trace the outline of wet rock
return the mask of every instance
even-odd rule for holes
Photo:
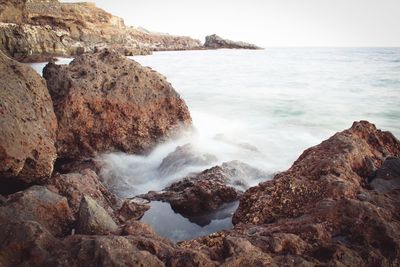
[[[88,196],[84,196],[82,199],[79,210],[77,225],[77,234],[98,235],[105,235],[113,232],[117,230],[118,228],[117,224],[113,220],[109,214],[98,204],[97,204],[95,200]]]
[[[132,153],[143,153],[148,151],[158,143],[176,133],[181,126],[188,126],[191,122],[190,114],[185,103],[163,76],[152,70],[124,57],[117,53],[104,50],[94,54],[85,54],[78,57],[68,65],[61,66],[50,63],[44,68],[44,76],[48,83],[48,87],[54,103],[54,108],[59,124],[59,129],[57,139],[57,150],[60,157],[73,159],[91,156],[104,152],[120,151]]]
[[[180,181],[174,183],[160,192],[150,192],[142,197],[151,200],[159,200],[169,202],[174,210],[184,215],[189,216],[198,215],[219,209],[224,204],[238,200],[242,193],[241,189],[247,188],[246,180],[255,177],[259,178],[264,177],[265,173],[254,168],[244,163],[237,161],[232,161],[206,170],[196,175],[186,177]]]
[[[31,67],[21,64],[7,57],[0,50],[0,74],[1,74],[0,85],[0,180],[2,184],[0,191],[4,193],[13,193],[19,189],[18,181],[26,184],[33,183],[43,183],[51,174],[56,156],[56,152],[54,144],[56,136],[57,122],[52,106],[52,102],[44,81]],[[13,185],[14,181],[16,185],[14,190]]]
[[[400,151],[400,143],[391,133],[378,130],[373,124],[363,121],[354,123],[350,129],[336,134],[320,144],[305,151],[288,171],[276,175],[273,180],[265,182],[246,191],[240,201],[240,205],[234,216],[235,228],[179,244],[184,248],[199,249],[215,260],[229,265],[240,264],[263,265],[255,260],[265,256],[269,266],[397,266],[400,261],[400,228],[399,217],[400,191],[395,189],[383,192],[371,188],[365,181],[376,171],[376,177],[393,177],[397,166],[393,157],[398,158]],[[242,257],[240,251],[246,249],[246,258]]]
[[[144,201],[139,200],[136,198],[133,199],[129,199],[125,200],[121,208],[116,212],[118,219],[122,222],[126,221],[133,218],[139,220],[150,207],[147,201],[142,200]]]
[[[167,155],[162,161],[158,169],[161,175],[165,176],[170,175],[176,173],[186,167],[191,166],[205,166],[217,161],[217,159],[214,155],[208,154],[199,154],[195,151],[194,147],[190,144],[185,144],[185,145],[177,147],[175,151]]]
[[[205,48],[214,49],[222,48],[237,49],[263,49],[253,44],[248,44],[250,43],[232,41],[227,39],[224,39],[219,36],[215,34],[211,34],[213,35],[206,36],[206,39],[204,45]]]
[[[299,157],[288,171],[276,175],[273,180],[265,182],[248,190],[242,199],[239,208],[234,216],[234,222],[251,222],[256,224],[267,223],[282,218],[291,218],[301,216],[306,211],[311,209],[315,204],[324,199],[354,198],[367,177],[371,175],[370,160],[378,166],[382,165],[384,158],[390,154],[396,156],[400,154],[400,143],[391,133],[379,131],[373,124],[363,121],[354,123],[351,128],[337,134],[318,145],[308,149]]]
[[[395,157],[388,157],[384,162],[382,166],[376,172],[375,176],[370,185],[373,189],[381,193],[387,192],[392,190],[396,190],[400,189],[400,159]]]
[[[0,224],[15,223],[31,221],[35,221],[47,229],[51,233],[56,236],[63,236],[67,233],[74,219],[73,215],[68,205],[67,200],[63,197],[50,191],[44,187],[40,186],[33,186],[28,189],[9,196],[8,200],[4,205],[0,206]]]

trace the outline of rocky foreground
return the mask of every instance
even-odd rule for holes
[[[400,142],[391,133],[379,130],[367,121],[355,122],[350,128],[303,152],[290,169],[250,189],[243,181],[246,176],[266,177],[264,173],[239,162],[226,163],[193,175],[171,185],[161,192],[150,192],[143,197],[169,202],[181,214],[196,214],[215,209],[226,203],[239,200],[240,204],[233,217],[234,228],[177,244],[159,236],[149,226],[137,221],[149,207],[145,200],[125,199],[112,194],[102,181],[113,177],[102,177],[103,163],[92,158],[99,153],[117,151],[132,153],[145,153],[162,140],[171,136],[181,127],[190,127],[190,115],[185,103],[161,75],[112,51],[106,50],[79,56],[69,65],[59,66],[49,62],[44,71],[45,81],[30,68],[0,53],[1,92],[0,105],[0,266],[400,266]],[[191,154],[190,146],[182,146],[166,157],[160,166],[160,172],[168,172],[189,162],[196,162],[200,165],[214,160],[211,155],[196,156]]]

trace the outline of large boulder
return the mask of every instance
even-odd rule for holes
[[[213,35],[206,36],[204,47],[210,49],[217,49],[221,48],[234,49],[263,49],[253,44],[248,43],[240,41],[234,41],[226,39],[224,39],[219,36],[215,34],[211,34]]]
[[[55,236],[63,236],[69,232],[70,227],[74,220],[74,217],[68,205],[67,199],[50,191],[46,187],[40,186],[33,186],[28,189],[9,196],[6,203],[0,206],[0,224],[14,223],[32,221],[39,223]]]
[[[44,80],[30,67],[19,63],[7,57],[0,50],[0,71],[1,75],[0,86],[0,179],[3,183],[0,191],[13,191],[4,184],[15,180],[19,180],[26,183],[41,182],[51,175],[56,157],[55,141],[56,137],[57,121],[54,113],[51,99]]]
[[[240,205],[234,216],[234,223],[245,222],[258,224],[272,222],[280,218],[288,218],[300,216],[324,199],[330,199],[352,198],[356,197],[362,185],[366,183],[367,178],[373,175],[377,167],[381,166],[387,156],[400,156],[400,142],[390,133],[377,130],[375,126],[364,121],[354,123],[351,128],[335,135],[317,146],[305,150],[299,158],[288,171],[278,174],[273,180],[265,182],[256,187],[249,189],[241,200]]]
[[[57,149],[60,157],[73,159],[96,155],[98,153],[117,151],[133,153],[143,153],[148,151],[159,142],[175,133],[182,126],[188,126],[192,121],[186,104],[163,76],[148,68],[143,67],[138,63],[115,52],[104,50],[94,54],[85,54],[78,57],[68,65],[57,65],[51,62],[44,68],[44,76],[48,83],[48,87],[53,100],[55,112],[59,122],[59,129],[57,139]]]
[[[302,154],[289,170],[276,175],[271,181],[267,181],[246,191],[240,201],[240,205],[234,216],[233,221],[236,225],[233,229],[181,243],[181,247],[204,250],[213,259],[223,263],[227,266],[251,265],[262,266],[398,266],[400,262],[400,192],[398,188],[398,159],[400,152],[400,143],[391,133],[378,130],[373,124],[362,121],[355,122],[351,128],[335,135],[318,145],[308,149]]]

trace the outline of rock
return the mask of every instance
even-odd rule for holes
[[[117,225],[103,207],[97,204],[95,200],[88,196],[84,196],[82,199],[79,210],[79,217],[77,223],[77,234],[96,235],[105,235],[113,232],[119,229]]]
[[[211,34],[213,35],[206,36],[206,39],[204,45],[205,48],[214,49],[224,48],[233,49],[263,49],[255,45],[243,42],[237,42],[225,39],[222,38],[215,34]]]
[[[0,20],[1,22],[22,23],[24,19],[24,12],[25,8],[26,0],[1,0],[0,3]]]
[[[0,266],[6,267],[19,266],[46,266],[45,264],[50,255],[55,251],[64,249],[63,248],[61,241],[57,239],[45,228],[38,223],[33,221],[25,221],[27,222],[22,222],[3,224],[1,225],[0,244]]]
[[[356,197],[361,186],[365,180],[373,171],[370,166],[371,161],[378,166],[382,164],[384,157],[391,155],[398,156],[400,152],[400,142],[390,133],[377,130],[375,126],[364,121],[354,123],[351,128],[335,135],[317,146],[308,149],[299,157],[288,171],[276,175],[273,180],[265,182],[256,187],[249,189],[241,200],[239,208],[233,218],[234,223],[243,222],[249,222],[257,224],[272,222],[280,218],[289,218],[298,217],[324,199],[330,198],[335,199]]]
[[[44,68],[44,76],[48,83],[48,87],[53,100],[55,112],[59,123],[59,129],[57,139],[57,148],[59,157],[74,159],[95,155],[99,153],[118,151],[133,153],[143,153],[148,151],[158,143],[177,132],[180,127],[190,125],[191,121],[189,112],[185,103],[163,76],[148,68],[143,67],[135,61],[128,59],[117,53],[104,50],[94,54],[86,54],[79,56],[68,65],[61,66],[50,63]]]
[[[52,102],[44,81],[31,67],[21,64],[7,57],[0,50],[0,70],[1,76],[0,87],[0,180],[2,183],[1,193],[12,193],[16,191],[11,184],[16,181],[20,181],[28,184],[33,182],[38,183],[44,182],[52,173],[56,154],[54,143],[56,136],[57,122],[52,106]],[[9,182],[10,186],[5,185]]]
[[[211,258],[229,266],[242,265],[262,266],[266,262],[270,266],[397,266],[400,262],[400,225],[399,216],[400,192],[395,188],[382,192],[365,183],[376,172],[374,180],[384,180],[383,177],[392,177],[396,180],[397,160],[400,150],[400,143],[391,133],[378,130],[373,124],[363,121],[355,122],[351,128],[336,134],[322,143],[303,152],[290,169],[275,176],[273,180],[265,182],[246,191],[240,201],[240,205],[234,216],[235,228],[181,243],[180,247],[201,250]]]
[[[370,185],[373,189],[381,193],[387,192],[392,190],[396,190],[400,189],[400,159],[395,157],[387,157],[383,164],[376,172],[375,176]]]
[[[193,146],[189,144],[185,144],[185,145],[177,147],[174,152],[169,153],[162,161],[158,169],[158,170],[162,176],[167,176],[175,173],[181,170],[186,167],[191,166],[205,166],[217,161],[217,159],[214,155],[208,154],[197,154]]]
[[[9,196],[8,200],[4,205],[0,206],[0,224],[17,223],[21,222],[34,221],[46,228],[49,232],[56,236],[63,236],[69,231],[71,223],[75,220],[66,199],[48,190],[42,186],[33,186],[28,189]]]
[[[113,207],[117,207],[122,205],[122,200],[118,198],[107,190],[93,171],[89,169],[86,169],[78,173],[72,173],[59,175],[55,175],[50,181],[49,188],[52,189],[54,188],[57,193],[67,198],[70,207],[75,214],[78,212],[82,197],[86,195],[89,196],[97,202],[101,206],[111,214],[113,213]]]
[[[20,61],[29,62],[46,61],[55,56],[71,57],[86,52],[94,52],[100,49],[107,48],[112,49],[129,56],[143,54],[148,54],[156,50],[180,50],[195,49],[201,46],[200,41],[187,37],[175,36],[153,33],[125,25],[122,19],[114,16],[97,7],[92,3],[60,3],[56,1],[26,1],[17,1],[13,0],[0,2],[0,49],[10,56]]]
[[[150,192],[141,197],[151,200],[159,200],[169,202],[174,210],[186,216],[200,215],[220,208],[224,204],[232,202],[238,199],[241,195],[241,189],[246,188],[246,179],[256,176],[263,177],[264,173],[238,161],[232,161],[206,170],[196,175],[186,177],[159,192]]]

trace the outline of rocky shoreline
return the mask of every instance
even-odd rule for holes
[[[139,155],[146,154],[163,141],[171,139],[182,130],[192,128],[191,115],[184,101],[163,75],[124,56],[162,50],[234,48],[259,49],[254,45],[226,40],[214,35],[208,38],[204,46],[192,38],[157,35],[125,26],[123,21],[90,4],[60,4],[57,0],[43,1],[38,0],[0,2],[0,89],[0,266],[264,266],[400,266],[400,142],[392,133],[377,129],[374,124],[364,121],[354,122],[351,127],[304,151],[288,170],[272,176],[239,161],[227,162],[187,176],[158,192],[154,191],[132,198],[124,198],[113,193],[112,184],[119,180],[103,170],[108,167],[97,155],[118,151]],[[176,243],[159,235],[140,219],[150,207],[149,201],[162,201],[170,204],[172,209],[185,217],[202,216],[238,201],[239,205],[233,215],[233,228]],[[197,155],[188,143],[167,155],[158,167],[159,173],[170,174],[187,165],[204,166],[216,162],[214,155]],[[55,56],[75,56],[70,65],[57,65],[51,61],[45,66],[43,79],[30,67],[17,61],[46,60]],[[264,181],[250,189],[245,181],[250,176]]]
[[[147,225],[139,221],[150,205],[139,198],[125,199],[114,195],[103,183],[102,162],[91,158],[99,153],[117,151],[144,153],[175,132],[176,127],[190,127],[191,121],[186,105],[163,76],[113,51],[105,50],[94,53],[80,55],[67,66],[59,66],[49,63],[44,70],[46,81],[30,68],[0,53],[2,96],[0,100],[0,184],[2,189],[0,201],[0,266],[286,266],[396,266],[400,264],[400,195],[400,142],[390,133],[379,130],[367,121],[355,122],[350,128],[303,152],[290,169],[252,188],[241,181],[247,176],[264,177],[264,173],[239,162],[225,163],[184,179],[159,192],[149,192],[144,198],[169,202],[176,211],[188,216],[218,209],[222,205],[239,200],[240,204],[233,217],[234,228],[225,230],[195,239],[175,243],[158,235]],[[190,146],[184,146],[167,156],[159,168],[168,173],[170,166],[177,168],[186,162],[182,158],[193,161],[213,160],[209,157],[199,158],[191,155]],[[129,119],[129,129],[122,126]],[[122,87],[125,93],[119,94]]]
[[[114,50],[127,56],[140,55],[147,55],[154,51],[189,50],[196,50],[222,48],[250,48],[246,43],[237,42],[234,46],[232,41],[223,42],[219,37],[219,41],[212,46],[204,45],[198,40],[189,37],[155,33],[139,28],[126,26],[121,18],[116,17],[97,7],[92,3],[61,3],[56,0],[47,1],[37,0],[24,0],[20,1],[12,1],[0,2],[0,49],[9,56],[21,62],[45,62],[50,60],[54,57],[74,57],[82,53],[93,52],[106,48]]]

